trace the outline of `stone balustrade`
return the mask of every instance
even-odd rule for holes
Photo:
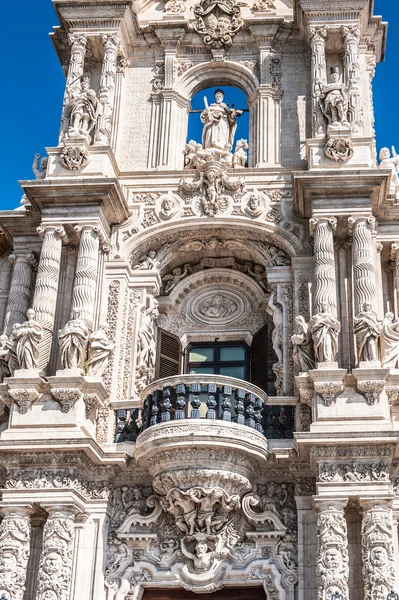
[[[117,414],[117,425],[116,442],[134,441],[138,435],[147,429],[160,423],[188,419],[220,420],[244,425],[260,432],[270,439],[289,439],[293,438],[295,398],[287,398],[284,405],[284,398],[269,399],[266,393],[256,386],[242,380],[220,375],[195,375],[181,375],[162,379],[155,381],[145,388],[141,395],[143,408],[135,409],[118,409]],[[280,404],[274,404],[276,399]]]

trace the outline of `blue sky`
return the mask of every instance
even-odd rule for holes
[[[44,153],[45,146],[57,145],[60,116],[65,80],[55,52],[48,34],[57,23],[56,16],[50,0],[24,0],[20,2],[7,2],[2,8],[3,25],[2,29],[4,54],[2,65],[3,92],[0,96],[0,107],[2,118],[2,142],[0,146],[2,181],[0,200],[0,209],[9,209],[17,207],[22,193],[17,180],[33,178],[31,166],[36,152]],[[377,147],[396,145],[399,154],[399,89],[396,45],[399,34],[399,13],[397,0],[375,0],[375,14],[382,15],[389,23],[386,61],[378,66],[374,84],[374,100],[376,119]],[[204,92],[198,94],[198,108],[202,108]],[[245,124],[246,115],[239,122],[238,137]],[[235,107],[244,107],[239,98]]]

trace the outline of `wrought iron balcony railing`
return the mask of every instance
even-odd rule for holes
[[[194,419],[204,419],[230,421],[250,427],[262,433],[269,439],[293,439],[294,419],[294,407],[291,403],[284,405],[284,398],[281,399],[281,404],[276,404],[276,397],[271,404],[266,393],[256,386],[242,380],[220,375],[196,375],[181,375],[162,379],[152,382],[142,393],[143,409],[118,409],[117,414],[118,418],[116,442],[134,441],[140,433],[153,426],[173,420]]]

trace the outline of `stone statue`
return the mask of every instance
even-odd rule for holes
[[[307,324],[302,316],[296,316],[295,321],[297,333],[293,335],[291,339],[293,346],[293,358],[294,362],[298,367],[300,372],[307,372],[315,368],[314,353],[313,342],[311,333]]]
[[[197,536],[195,545],[193,553],[187,549],[185,542],[185,538],[181,540],[181,549],[183,554],[188,558],[192,560],[195,571],[206,571],[210,570],[213,565],[215,558],[215,551],[211,550],[209,547],[205,537],[202,536],[200,537]]]
[[[158,250],[150,250],[147,255],[143,256],[138,264],[134,266],[134,270],[147,270],[158,269],[160,264],[158,260]]]
[[[7,335],[1,335],[0,338],[0,384],[6,378],[10,376],[9,362],[9,349],[7,346],[8,339]]]
[[[138,336],[138,365],[151,368],[154,362],[155,348],[155,321],[158,316],[158,303],[152,296],[150,299],[148,309],[145,305],[141,309],[141,314],[139,331]]]
[[[348,106],[348,97],[345,90],[345,86],[339,81],[339,71],[338,67],[331,67],[330,70],[331,83],[328,84],[321,88],[320,97],[320,102],[322,111],[328,121],[329,125],[337,127],[341,126],[348,127],[350,126],[347,120]]]
[[[245,270],[247,274],[257,281],[257,282],[265,292],[269,292],[267,281],[267,274],[265,268],[261,265],[255,264],[252,269],[252,264],[248,261],[245,265]]]
[[[177,213],[178,207],[176,206],[176,202],[171,192],[162,202],[159,213],[160,217],[165,220],[169,220]]]
[[[380,337],[381,351],[381,357],[382,367],[389,368],[397,368],[399,357],[399,320],[395,321],[393,313],[387,312],[382,323],[382,328]]]
[[[262,213],[264,209],[264,207],[258,194],[254,193],[251,193],[246,206],[245,208],[248,213],[251,217],[255,218],[259,217]]]
[[[16,352],[19,369],[36,370],[39,357],[39,344],[43,336],[43,329],[39,323],[35,320],[35,311],[29,308],[26,314],[28,320],[14,329],[13,333],[16,344]]]
[[[58,336],[60,347],[60,356],[63,369],[78,369],[82,364],[89,336],[89,332],[87,324],[84,320],[80,318],[81,310],[77,309],[72,310],[71,318],[67,323],[63,329],[59,331]]]
[[[279,364],[283,364],[283,312],[281,306],[276,302],[277,296],[277,292],[275,291],[271,293],[268,304],[267,312],[271,315],[273,319],[274,327],[272,334],[272,341],[273,349],[277,357]]]
[[[233,168],[243,168],[246,166],[247,158],[248,143],[245,139],[241,139],[236,142],[236,146],[235,151],[233,157]]]
[[[202,145],[204,149],[211,148],[217,148],[221,150],[226,150],[226,146],[229,145],[230,151],[233,145],[235,132],[237,127],[236,119],[243,114],[243,111],[229,108],[227,104],[223,102],[224,98],[224,92],[220,89],[215,90],[215,102],[208,106],[206,101],[206,108],[201,114],[200,118],[204,126],[202,137]]]
[[[79,91],[74,91],[66,105],[66,109],[69,120],[69,127],[67,131],[66,138],[72,138],[85,139],[90,142],[90,135],[97,122],[98,118],[101,113],[101,105],[97,99],[96,94],[93,90],[89,88],[89,80],[82,77]]]
[[[188,265],[184,265],[184,272],[181,267],[177,267],[173,269],[171,274],[166,274],[162,280],[164,285],[163,292],[164,295],[168,295],[175,287],[177,284],[187,276],[189,272],[188,269]]]
[[[322,307],[322,311],[311,318],[309,322],[309,329],[312,335],[313,342],[314,346],[315,360],[320,363],[325,362],[335,362],[336,357],[338,350],[338,339],[341,329],[341,325],[335,316],[328,310],[329,306],[327,302],[323,302]]]
[[[385,147],[380,150],[379,159],[380,157],[380,164],[377,166],[381,169],[385,169],[391,171],[390,188],[390,195],[399,195],[399,178],[398,174],[399,162],[399,156],[397,156],[393,148],[394,155],[391,158],[391,151]]]
[[[104,323],[99,330],[95,331],[90,335],[88,351],[87,372],[88,376],[102,376],[108,364],[111,355],[115,348],[115,344],[108,338],[109,328],[110,328],[108,323]]]
[[[356,315],[354,319],[354,332],[356,337],[358,361],[374,361],[378,360],[378,341],[381,331],[381,325],[372,309],[372,304],[364,303],[362,308],[364,309]]]
[[[199,155],[203,149],[202,144],[198,143],[191,139],[185,146],[184,155],[184,169],[192,169],[199,168],[206,161]]]
[[[11,376],[14,376],[14,373],[19,367],[16,349],[16,339],[15,335],[17,330],[20,326],[20,323],[15,323],[12,328],[11,334],[10,334],[6,343],[8,351],[8,366]]]
[[[32,167],[32,169],[34,173],[37,180],[40,180],[45,178],[48,164],[48,157],[42,157],[40,161],[40,167],[39,169],[39,164],[40,154],[36,153],[38,154],[35,154],[35,158]]]

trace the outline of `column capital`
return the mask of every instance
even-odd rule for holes
[[[87,34],[83,33],[72,33],[68,35],[68,42],[71,46],[75,46],[80,47],[80,48],[83,52],[86,48],[87,43],[88,39]]]
[[[393,504],[394,496],[390,497],[375,498],[363,497],[359,497],[359,505],[362,511],[365,512],[371,510],[378,512],[379,511],[386,511],[391,509]]]
[[[13,252],[7,257],[14,266],[17,262],[25,262],[29,264],[33,267],[37,266],[38,262],[33,253],[21,253]]]
[[[309,24],[307,28],[308,36],[310,42],[318,42],[322,41],[324,43],[325,39],[327,38],[328,30],[327,26],[325,25],[313,25]]]
[[[67,244],[69,241],[68,237],[64,228],[62,225],[42,225],[36,228],[36,231],[43,240],[47,233],[54,233],[56,237],[60,238],[63,243]]]
[[[121,47],[121,38],[119,32],[116,32],[112,33],[102,33],[100,36],[101,41],[104,46],[106,50],[110,49],[112,50],[119,51]]]
[[[342,25],[340,29],[342,37],[343,37],[344,41],[348,42],[353,41],[359,42],[360,40],[361,31],[360,24],[356,24],[352,25]]]
[[[20,517],[27,518],[34,513],[35,509],[33,504],[29,503],[25,504],[11,504],[8,502],[3,501],[3,502],[0,506],[0,512],[6,517]]]
[[[348,231],[350,236],[353,235],[354,228],[359,224],[361,223],[365,223],[369,228],[371,232],[375,232],[375,227],[376,219],[372,216],[351,216],[349,217],[348,218]]]
[[[313,504],[316,515],[326,511],[329,512],[343,512],[346,508],[349,501],[348,497],[341,498],[333,497],[329,498],[317,497],[313,497]]]
[[[317,218],[313,217],[309,220],[310,234],[314,237],[317,227],[323,224],[328,224],[330,227],[333,233],[335,233],[337,228],[337,220],[336,218],[332,216],[333,217],[319,217]]]
[[[100,243],[102,247],[109,242],[109,238],[102,227],[100,225],[96,224],[78,225],[78,224],[74,226],[74,231],[81,237],[83,233],[87,232],[91,232],[98,237]]]
[[[391,244],[391,260],[394,261],[398,258],[399,254],[399,242],[395,242]]]

